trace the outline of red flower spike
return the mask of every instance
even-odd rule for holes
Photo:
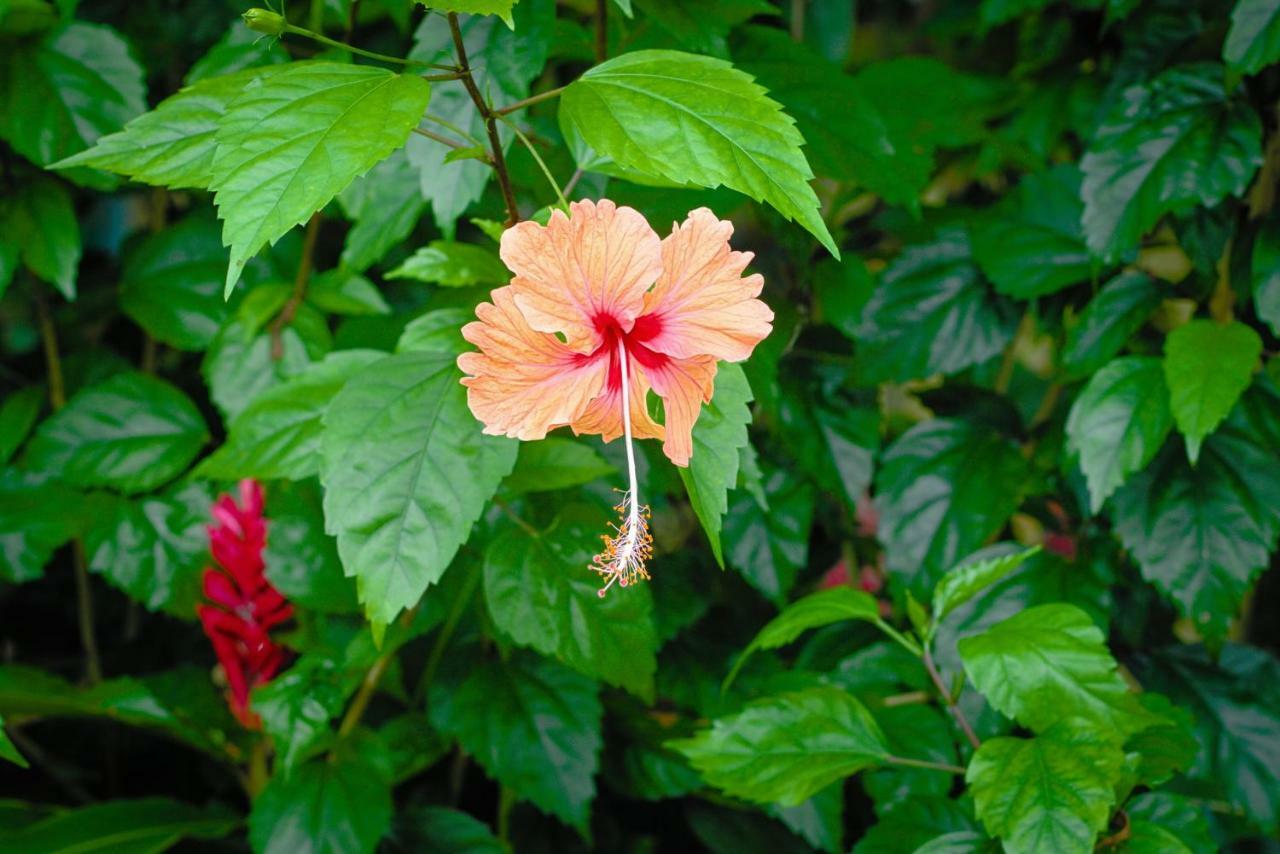
[[[205,568],[202,591],[210,604],[199,605],[197,612],[226,677],[228,705],[245,728],[258,729],[262,721],[249,710],[249,695],[254,686],[267,683],[275,676],[284,660],[284,650],[272,641],[268,630],[290,619],[293,613],[292,605],[266,580],[263,553],[266,544],[267,524],[262,514],[264,505],[261,486],[254,480],[244,480],[239,484],[240,502],[225,494],[218,498],[210,511],[216,523],[208,528],[211,554],[218,568]]]

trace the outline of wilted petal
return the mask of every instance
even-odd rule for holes
[[[703,403],[711,400],[717,367],[716,359],[711,356],[699,356],[687,359],[663,358],[653,360],[652,364],[642,362],[643,369],[650,379],[653,389],[664,399],[665,437],[663,449],[667,457],[678,466],[687,466],[693,451],[691,434]]]
[[[519,307],[531,328],[540,332],[564,334],[569,349],[585,354],[594,353],[603,341],[603,333],[611,324],[626,333],[644,305],[644,292],[661,274],[661,241],[640,213],[604,199],[598,203],[583,201],[570,204],[570,216],[554,210],[546,228],[533,222],[522,222],[504,232],[501,242],[501,258],[515,274],[511,284]]]
[[[681,359],[705,354],[728,361],[746,360],[758,342],[770,333],[773,311],[757,297],[764,283],[759,273],[743,277],[742,273],[754,254],[730,250],[729,239],[733,232],[732,222],[719,220],[707,208],[698,208],[661,243],[663,272],[652,291],[645,296],[643,313],[634,326],[633,337],[651,349]]]
[[[468,376],[461,380],[468,389],[468,403],[473,414],[485,424],[484,433],[530,440],[543,438],[549,430],[578,419],[604,386],[606,360],[587,358],[569,348],[552,334],[533,330],[516,304],[513,286],[495,289],[491,294],[492,303],[483,303],[476,308],[478,321],[467,324],[461,332],[466,339],[481,350],[462,354],[457,363]]]

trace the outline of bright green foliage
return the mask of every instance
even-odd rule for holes
[[[1228,195],[1241,196],[1261,161],[1260,125],[1256,114],[1242,101],[1226,95],[1222,67],[1206,63],[1173,67],[1148,84],[1127,89],[1095,136],[1081,164],[1085,177],[1082,192],[1085,205],[1083,224],[1089,249],[1109,260],[1115,260],[1168,212],[1184,212],[1196,204],[1211,205]]]
[[[430,86],[419,77],[396,74],[376,68],[316,62],[289,67],[267,77],[232,100],[218,125],[211,183],[223,228],[223,241],[232,250],[224,293],[229,296],[248,260],[266,243],[273,243],[322,207],[351,182],[401,145],[419,121],[430,97]],[[289,120],[268,121],[274,115],[285,115]]]
[[[1132,356],[1117,358],[1095,373],[1073,404],[1066,428],[1071,451],[1079,456],[1080,466],[1088,483],[1091,511],[1097,513],[1103,503],[1130,475],[1146,466],[1159,450],[1174,423],[1161,362],[1153,357]]]
[[[62,295],[70,300],[76,297],[76,281],[81,252],[81,235],[71,200],[65,188],[57,181],[38,176],[32,180],[19,183],[17,192],[0,197],[0,257],[11,257],[11,261],[0,261],[0,296],[13,278],[19,260],[38,277],[55,286]]]
[[[79,486],[109,486],[129,493],[146,491],[166,483],[185,470],[208,439],[207,427],[191,400],[171,384],[136,372],[114,376],[75,395],[64,408],[42,423],[27,448],[23,463],[32,470],[58,474]]]
[[[1144,325],[1153,311],[1160,305],[1162,294],[1156,282],[1147,275],[1137,271],[1126,271],[1111,279],[1084,308],[1075,324],[1068,331],[1062,357],[1063,365],[1072,376],[1086,376],[1102,367],[1121,351],[1128,339]]]
[[[511,275],[493,250],[474,245],[449,241],[434,241],[427,246],[419,249],[395,269],[388,272],[387,277],[406,279],[452,287],[505,284]]]
[[[968,562],[949,571],[940,579],[934,590],[932,600],[932,618],[935,623],[942,621],[950,613],[1021,566],[1029,558],[1038,553],[1038,548],[1022,550],[988,559]]]
[[[455,354],[466,349],[470,346],[461,335],[461,327],[472,319],[473,313],[464,309],[452,308],[443,308],[428,312],[414,319],[407,324],[396,344],[396,352],[428,351]]]
[[[517,642],[554,657],[578,671],[652,700],[658,641],[652,618],[652,600],[647,586],[599,597],[600,578],[588,570],[600,532],[605,530],[610,517],[581,506],[569,506],[546,532],[533,536],[515,526],[493,539],[484,555],[485,599],[495,625]]]
[[[1066,718],[1078,718],[1092,722],[1102,738],[1111,732],[1131,735],[1157,720],[1141,706],[1116,669],[1116,663],[1106,648],[1103,634],[1081,609],[1068,604],[1050,604],[1027,609],[977,635],[961,639],[959,649],[967,675],[996,709],[1040,734]]]
[[[586,72],[561,97],[561,121],[574,127],[592,148],[624,167],[681,184],[715,187],[723,185],[770,205],[808,230],[836,257],[840,254],[818,211],[817,199],[806,183],[813,176],[799,146],[803,140],[790,119],[752,78],[722,60],[672,51],[637,51],[617,57]]]
[[[739,451],[748,443],[747,426],[751,418],[749,404],[753,398],[747,379],[738,364],[722,363],[718,369],[712,401],[703,407],[693,430],[693,453],[688,467],[678,469],[692,507],[706,533],[716,560],[723,569],[724,562],[720,537],[724,516],[728,509],[728,491],[737,485],[739,473]]]
[[[554,662],[528,653],[516,653],[505,660],[491,660],[477,667],[464,660],[447,663],[431,686],[428,707],[433,726],[457,739],[489,775],[545,811],[578,828],[587,826],[601,744],[601,710],[596,683]]]
[[[244,316],[247,299],[239,315],[228,319],[209,346],[201,367],[211,398],[226,418],[233,419],[258,397],[322,359],[331,348],[330,333],[322,315],[308,304],[300,306],[291,321],[276,329]],[[268,288],[260,288],[252,293],[266,293]]]
[[[168,798],[155,798],[105,802],[59,812],[12,833],[0,832],[0,845],[14,851],[103,852],[122,851],[161,852],[186,839],[218,840],[232,832],[240,822],[239,817],[223,806],[199,807]]]
[[[370,619],[386,625],[402,610],[416,604],[429,585],[438,581],[501,480],[514,466],[517,445],[509,440],[485,436],[476,431],[453,358],[445,354],[423,352],[394,355],[365,368],[333,399],[323,421],[321,480],[325,486],[326,529],[337,536],[345,573],[357,579],[360,598]]]
[[[615,473],[616,469],[592,448],[580,442],[553,436],[537,443],[520,443],[515,469],[503,482],[504,491],[513,494],[558,490],[592,482]]]
[[[1280,7],[1272,0],[1238,0],[1231,14],[1231,23],[1222,50],[1222,58],[1233,71],[1245,74],[1255,74],[1264,67],[1280,60]]]
[[[1211,434],[1227,416],[1247,387],[1262,350],[1262,340],[1255,331],[1241,323],[1221,324],[1206,320],[1195,320],[1171,332],[1166,340],[1164,369],[1173,417],[1180,432],[1185,435],[1188,455],[1193,464],[1197,461],[1204,436]]]
[[[671,744],[686,756],[707,782],[731,795],[758,802],[778,802],[784,805],[796,805],[835,781],[887,760],[888,748],[873,718],[858,700],[837,688],[819,687],[755,702],[737,715],[719,719],[693,738]]]
[[[303,760],[330,736],[330,720],[342,713],[346,698],[336,666],[332,660],[303,659],[286,673],[269,683],[255,689],[252,698],[252,710],[261,716],[264,730],[273,738],[284,776],[291,775]]]
[[[509,28],[514,28],[512,10],[518,0],[420,0],[426,7],[446,13],[462,13],[480,15],[495,15],[501,18]]]
[[[1003,737],[985,741],[972,758],[966,778],[972,789],[978,816],[988,831],[1002,839],[1005,851],[1017,854],[1049,851],[1086,854],[1094,849],[1095,838],[1105,826],[1115,797],[1113,787],[1125,758],[1121,750],[1091,722],[1065,718],[1032,739]]]
[[[130,256],[121,277],[120,300],[122,310],[157,340],[179,349],[201,351],[208,347],[225,320],[227,310],[221,291],[226,256],[212,219],[193,217],[145,240]]]

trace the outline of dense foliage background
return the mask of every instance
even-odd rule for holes
[[[940,3],[729,0],[455,0],[313,0],[250,13],[239,3],[0,0],[0,849],[11,851],[218,849],[259,851],[496,850],[1011,852],[1276,850],[1280,813],[1280,577],[1272,572],[1280,527],[1280,134],[1280,4],[1272,0],[954,0]],[[503,222],[546,216],[561,194],[635,206],[660,232],[702,204],[736,223],[735,248],[754,251],[776,328],[741,368],[723,364],[685,472],[641,442],[641,495],[653,508],[653,582],[598,598],[588,565],[625,475],[620,445],[560,432],[536,444],[483,436],[458,382],[459,328],[507,273],[496,253]],[[272,666],[210,644],[197,619],[215,498],[250,477],[264,485],[265,577],[293,607],[260,648],[278,655]],[[236,709],[227,667],[259,668],[248,707]]]

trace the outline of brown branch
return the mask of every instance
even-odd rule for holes
[[[282,334],[284,327],[291,323],[304,300],[313,265],[313,257],[321,219],[321,211],[315,211],[310,219],[306,228],[300,261],[295,277],[292,293],[272,323],[269,330],[271,341],[271,356],[274,361],[279,361],[284,356]]]

